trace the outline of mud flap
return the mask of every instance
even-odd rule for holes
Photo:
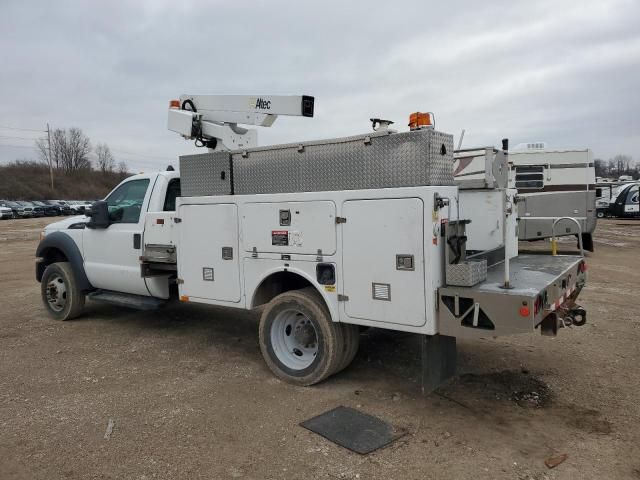
[[[454,337],[436,334],[432,336],[426,335],[420,335],[422,363],[421,374],[421,383],[422,393],[426,395],[432,392],[454,376],[456,372],[456,359],[457,355],[456,342],[456,338]]]

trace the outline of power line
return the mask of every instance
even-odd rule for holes
[[[111,150],[114,152],[126,155],[130,155],[139,156],[152,159],[159,160],[176,160],[168,157],[161,157],[149,155],[140,154],[132,152],[127,152],[119,150]],[[34,146],[6,144],[0,143],[0,147],[28,148],[38,149]],[[19,138],[21,137],[16,137],[0,136],[0,138]],[[95,152],[91,152],[90,155],[92,156],[96,156]],[[36,140],[34,139],[28,139],[31,140]]]
[[[0,147],[4,147],[23,148],[29,148],[36,149],[36,147],[34,146],[20,145],[4,144],[0,143]]]
[[[154,155],[150,155],[124,151],[119,149],[111,149],[113,152],[127,155],[131,155],[149,158],[151,159],[168,160],[170,159],[167,157],[161,157]]]
[[[0,135],[0,138],[14,139],[31,140],[39,140],[43,137],[29,137],[11,136],[6,136]]]
[[[115,153],[127,156],[134,156],[156,160],[165,160],[172,161],[176,158],[163,157],[117,149],[110,149]],[[0,129],[6,129],[19,131],[43,133],[48,133],[48,130],[31,129],[0,125]],[[25,140],[29,140],[33,141],[42,139],[41,137],[37,138],[4,135],[0,135],[0,139]],[[0,146],[4,146],[22,148],[37,148],[20,145],[0,144]]]
[[[20,128],[8,126],[0,126],[1,129],[6,129],[24,131],[28,131],[45,133],[46,131],[47,130],[42,130],[30,129]]]

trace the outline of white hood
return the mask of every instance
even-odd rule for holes
[[[64,230],[68,229],[70,225],[78,223],[84,223],[88,222],[90,218],[84,215],[79,215],[66,218],[57,222],[52,223],[46,226],[44,230],[45,234],[47,234],[56,231]]]

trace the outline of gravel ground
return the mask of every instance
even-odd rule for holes
[[[226,479],[333,478],[356,479],[599,479],[640,478],[640,369],[640,321],[632,306],[640,290],[640,222],[601,219],[596,236],[596,253],[589,255],[589,280],[580,300],[589,313],[587,325],[562,331],[555,340],[535,334],[459,343],[459,377],[430,396],[422,397],[417,383],[419,352],[416,336],[371,329],[363,334],[360,350],[351,368],[311,389],[291,386],[274,378],[263,363],[258,346],[256,313],[180,304],[157,312],[143,313],[90,303],[84,316],[68,323],[51,321],[42,308],[33,264],[39,231],[50,219],[0,221],[0,269],[6,290],[0,316],[0,479]],[[347,451],[300,427],[299,422],[342,404],[388,420],[405,435],[386,448],[365,456]],[[553,470],[545,466],[545,458],[565,453],[569,457]]]

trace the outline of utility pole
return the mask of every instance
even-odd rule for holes
[[[50,128],[48,122],[47,124],[47,128],[48,148],[48,152],[50,176],[50,179],[52,194],[54,189],[53,171],[52,164],[51,147]]]

